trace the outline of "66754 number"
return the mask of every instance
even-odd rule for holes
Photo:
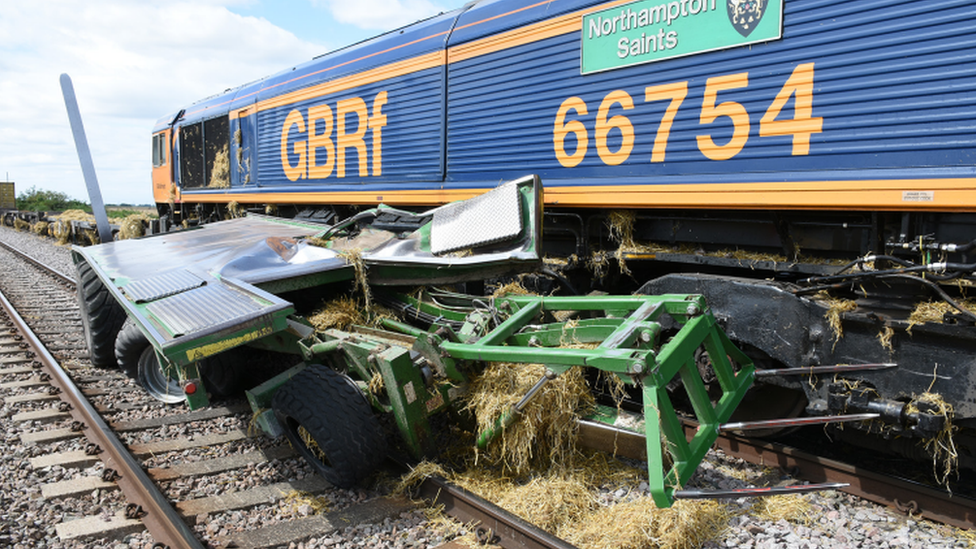
[[[812,114],[814,63],[805,63],[795,68],[761,118],[759,126],[759,136],[792,136],[792,156],[809,154],[811,134],[822,133],[823,119]],[[717,144],[709,132],[696,135],[698,149],[710,160],[728,160],[737,155],[745,146],[751,131],[749,115],[744,105],[734,101],[717,102],[719,93],[748,87],[748,72],[707,78],[698,124],[706,127],[722,117],[728,117],[733,125],[732,138],[722,144]],[[597,154],[606,165],[620,165],[630,157],[635,144],[635,128],[625,114],[609,115],[611,108],[618,105],[626,112],[634,109],[634,99],[624,90],[613,90],[605,96],[597,109],[593,133]],[[563,167],[574,167],[580,164],[588,152],[590,135],[581,118],[590,115],[586,104],[580,97],[570,97],[562,102],[554,119],[553,142],[556,158]],[[645,87],[644,102],[670,101],[655,133],[650,163],[665,162],[668,141],[673,122],[688,93],[688,81]],[[608,136],[615,128],[621,135],[619,147],[612,151],[608,144]],[[792,95],[794,99],[792,118],[781,119],[780,115]],[[575,150],[567,152],[564,140],[571,134],[576,140]]]

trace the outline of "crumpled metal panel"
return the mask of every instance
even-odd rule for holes
[[[199,276],[187,270],[178,270],[130,283],[123,288],[123,292],[132,300],[137,303],[149,302],[194,288],[205,285],[206,281]]]
[[[431,210],[431,222],[405,235],[368,227],[329,237],[330,249],[311,244],[307,237],[324,236],[327,226],[253,215],[144,239],[113,242],[87,248],[74,248],[74,253],[85,259],[144,332],[160,354],[175,363],[186,364],[287,328],[285,318],[294,312],[292,304],[277,295],[354,278],[357,262],[366,267],[369,285],[436,284],[482,279],[532,268],[539,262],[542,186],[537,176],[526,176],[470,200]]]
[[[299,247],[295,245],[297,239],[322,232],[326,227],[322,225],[289,221],[254,215],[210,224],[199,228],[160,235],[149,238],[117,241],[77,250],[90,259],[113,280],[126,280],[130,284],[154,278],[169,272],[184,271],[189,267],[198,272],[209,272],[255,284],[270,280],[289,278],[346,266],[346,262],[332,250],[315,247]]]
[[[491,191],[468,200],[452,203],[434,210],[430,238],[431,253],[438,254],[506,241],[516,238],[522,231],[522,209],[517,182],[510,182]]]

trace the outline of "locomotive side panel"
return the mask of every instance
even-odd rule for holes
[[[540,173],[547,186],[547,198],[564,205],[654,207],[880,209],[974,209],[973,153],[976,74],[972,71],[973,49],[968,29],[976,19],[976,6],[959,2],[860,2],[839,6],[834,3],[786,2],[781,40],[590,74],[580,73],[580,42],[594,31],[583,27],[583,16],[607,5],[581,7],[566,14],[491,35],[479,35],[464,23],[481,19],[481,4],[462,15],[449,47],[448,178],[452,181],[475,181],[529,171]],[[672,28],[664,21],[647,29],[664,31]],[[629,4],[608,12],[626,15]]]
[[[343,205],[391,204],[424,207],[477,195],[503,181],[531,173],[546,183],[545,251],[566,260],[558,280],[572,289],[704,294],[728,333],[767,367],[896,362],[898,369],[849,378],[877,392],[840,395],[827,379],[808,384],[772,383],[788,390],[789,412],[834,413],[856,405],[907,411],[884,425],[884,437],[917,441],[931,437],[910,416],[914,395],[931,390],[956,405],[955,425],[963,427],[959,447],[976,448],[976,388],[972,366],[973,315],[955,306],[943,318],[955,327],[924,319],[913,334],[910,316],[921,302],[962,299],[973,279],[976,224],[976,47],[976,3],[960,0],[770,0],[752,22],[729,13],[723,0],[551,1],[488,0],[376,38],[192,106],[185,113],[161,119],[153,133],[171,136],[170,169],[181,186],[172,197],[183,218],[221,219],[229,202],[294,206],[282,215],[295,215],[307,205],[311,216],[351,213]],[[821,288],[854,304],[839,315],[846,337],[824,320],[827,303],[813,298]],[[221,149],[207,138],[229,141],[230,169],[227,187],[209,186]],[[659,49],[667,59],[628,64]],[[628,236],[610,219],[629,216]],[[593,50],[594,38],[608,39],[609,49]],[[971,452],[960,465],[976,470]]]
[[[442,93],[441,71],[438,67],[404,76],[353,87],[338,93],[329,93],[265,108],[260,105],[257,116],[258,136],[258,168],[262,186],[273,187],[275,192],[302,191],[301,186],[328,186],[328,190],[341,191],[361,190],[363,185],[393,181],[436,180],[441,178],[440,137]]]

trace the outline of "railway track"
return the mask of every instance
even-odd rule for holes
[[[409,516],[413,524],[423,520],[409,500],[380,497],[381,490],[335,490],[309,470],[290,448],[266,438],[248,438],[249,411],[244,403],[231,400],[197,412],[157,403],[120,372],[92,369],[87,363],[72,281],[62,276],[27,274],[42,267],[0,250],[7,273],[0,282],[9,321],[0,338],[0,393],[6,406],[17,406],[9,420],[18,426],[20,439],[33,448],[29,466],[43,482],[37,495],[61,510],[53,530],[64,547],[86,543],[94,547],[116,538],[162,547],[278,547],[315,537],[350,534],[350,525],[379,523]],[[465,524],[477,523],[476,538],[510,547],[548,548],[572,546],[468,492],[432,477],[417,491]],[[904,487],[884,478],[858,476],[862,471],[849,471],[847,481],[864,490],[858,494],[889,505],[909,505],[909,510],[965,529],[974,526],[972,502],[928,500],[906,495]],[[726,453],[785,468],[798,468],[805,480],[831,480],[810,463],[823,465],[824,460],[739,438],[726,436],[719,445]],[[294,507],[289,520],[262,520],[262,507]],[[312,504],[328,500],[331,511],[317,514]],[[29,324],[36,335],[13,332]],[[602,443],[583,429],[591,446]],[[883,496],[886,486],[897,486],[890,496]],[[618,451],[630,446],[618,440]]]
[[[325,481],[309,472],[288,445],[247,447],[246,417],[250,416],[245,402],[233,402],[196,412],[188,412],[181,407],[167,407],[147,397],[118,371],[96,370],[88,366],[74,294],[73,280],[5,245],[0,253],[11,274],[3,280],[0,298],[10,334],[0,352],[5,402],[26,409],[10,418],[24,429],[19,437],[40,450],[30,461],[31,468],[73,471],[72,478],[42,485],[39,493],[46,501],[84,498],[100,492],[121,489],[124,498],[98,501],[98,513],[62,522],[54,527],[61,541],[86,540],[104,541],[127,536],[144,528],[157,546],[196,548],[206,546],[198,537],[210,538],[211,546],[276,547],[317,534],[326,534],[351,524],[380,522],[415,508],[415,504],[405,499],[382,498],[370,493],[355,494],[360,502],[330,512],[234,533],[221,529],[204,528],[201,536],[186,524],[205,525],[215,515],[288,499],[290,493],[298,503],[330,489]],[[459,512],[465,520],[490,523],[495,531],[504,531],[507,540],[533,540],[531,547],[560,547],[560,540],[466,492],[452,487],[440,479],[427,479],[419,491]],[[266,477],[281,477],[283,481],[201,497],[186,497],[180,484],[205,474],[232,477],[243,469],[265,466]],[[207,421],[225,424],[217,433],[177,440],[165,433],[182,434],[188,425]],[[181,463],[160,467],[166,455],[179,454]],[[38,284],[36,272],[48,280]],[[49,453],[40,449],[51,444]]]

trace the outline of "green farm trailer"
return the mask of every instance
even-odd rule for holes
[[[434,288],[540,270],[541,182],[530,176],[507,183],[475,198],[416,214],[382,206],[330,224],[251,215],[150,237],[74,249],[86,338],[95,366],[120,366],[156,398],[197,408],[209,405],[209,398],[245,390],[259,426],[271,436],[285,435],[318,472],[337,486],[351,486],[371,473],[385,456],[384,423],[399,434],[402,445],[417,459],[432,451],[435,438],[432,418],[444,412],[459,414],[468,385],[487,363],[543,364],[544,372],[530,391],[477,435],[482,448],[504,434],[547,383],[577,366],[614,377],[642,397],[644,420],[638,434],[645,435],[650,488],[657,505],[670,506],[676,491],[688,480],[753,382],[754,364],[727,338],[701,295],[477,296]],[[373,325],[318,329],[306,317],[315,296],[352,291],[402,313]],[[253,348],[293,357],[292,365],[247,387],[243,383],[254,378],[232,350]],[[680,382],[700,426],[692,437],[686,437],[668,388]],[[719,389],[705,387],[703,370]],[[599,420],[613,425],[613,413]]]

